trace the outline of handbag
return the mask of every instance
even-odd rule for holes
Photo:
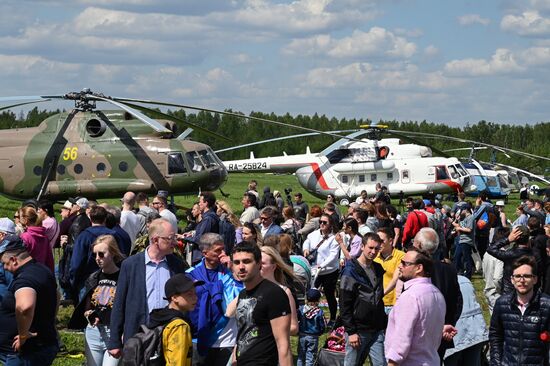
[[[323,238],[318,244],[306,257],[306,258],[311,265],[312,265],[316,262],[317,258],[317,253],[319,248],[325,241],[328,237],[327,235],[327,237],[323,237]]]

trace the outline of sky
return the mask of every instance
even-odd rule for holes
[[[387,0],[61,0],[2,0],[0,7],[0,96],[61,94],[87,87],[107,95],[158,100],[218,109],[230,109],[248,114],[253,111],[312,115],[316,113],[338,118],[361,118],[375,120],[416,120],[462,126],[484,120],[497,123],[532,124],[550,120],[550,0],[495,1]],[[39,108],[55,108],[46,104]]]

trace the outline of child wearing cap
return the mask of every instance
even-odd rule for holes
[[[323,334],[325,330],[325,322],[323,310],[318,306],[321,295],[320,291],[314,288],[308,290],[306,295],[307,303],[301,306],[298,313],[299,323],[299,334],[298,355],[297,366],[314,366],[316,356],[318,350],[319,336]]]
[[[162,343],[165,361],[167,366],[191,366],[192,362],[192,333],[189,319],[187,317],[187,313],[193,310],[197,302],[197,296],[194,288],[204,283],[201,281],[194,281],[183,273],[179,273],[171,277],[165,284],[165,295],[170,304],[166,308],[153,310],[150,315],[150,321],[147,327],[152,328],[160,325],[167,324],[162,333]]]

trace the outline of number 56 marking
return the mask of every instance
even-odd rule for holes
[[[77,158],[78,154],[78,148],[76,147],[66,147],[63,153],[63,160],[74,160]]]

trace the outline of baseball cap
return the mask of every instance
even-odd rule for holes
[[[62,208],[69,209],[69,210],[72,209],[73,204],[70,200],[66,200],[62,207]]]
[[[15,234],[11,234],[6,236],[2,242],[0,242],[0,256],[2,255],[7,251],[13,251],[26,250],[26,248],[21,238]]]
[[[87,209],[89,205],[89,200],[83,197],[77,200],[75,204],[79,206],[82,209]]]
[[[205,281],[194,280],[182,273],[180,273],[171,277],[165,284],[165,299],[168,300],[174,295],[183,293],[188,291],[192,288],[198,286],[203,285]]]
[[[13,221],[8,218],[4,217],[5,218],[0,218],[0,232],[2,232],[10,234],[15,234],[15,225]]]
[[[424,205],[426,206],[430,206],[432,205],[432,201],[429,199],[423,199]]]
[[[321,292],[318,289],[312,288],[308,290],[306,294],[306,297],[308,301],[316,302],[320,300],[321,296]]]
[[[500,206],[504,207],[505,205],[504,201],[502,200],[500,200],[496,202],[495,205],[496,206]]]

